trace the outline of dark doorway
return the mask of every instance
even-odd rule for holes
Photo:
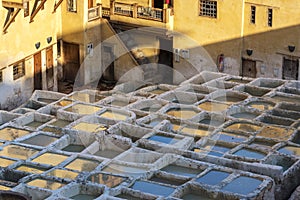
[[[74,83],[79,69],[80,68],[79,49],[79,45],[77,44],[73,44],[64,42],[63,44],[64,60],[63,70],[64,78],[65,81],[69,81],[73,83]]]
[[[299,65],[299,61],[298,59],[294,60],[291,59],[283,58],[283,62],[282,75],[282,79],[289,80],[298,80],[298,73]]]
[[[169,39],[170,38],[159,38],[160,50],[158,59],[159,69],[159,73],[163,75],[163,79],[165,83],[173,84],[173,38]]]
[[[54,80],[53,63],[53,50],[52,46],[46,49],[46,69],[47,89],[49,90],[53,90],[54,84]]]
[[[34,89],[37,90],[41,90],[42,88],[42,77],[41,60],[41,52],[38,52],[38,53],[34,55]]]
[[[101,81],[113,82],[115,81],[114,76],[114,51],[113,46],[108,46],[104,45],[102,48],[102,64],[103,74],[101,79],[103,80]]]
[[[154,0],[153,2],[153,6],[154,8],[158,8],[163,9],[164,5],[164,1],[166,0]]]
[[[247,77],[256,78],[257,71],[256,66],[256,62],[252,60],[244,59],[242,61],[242,76]]]

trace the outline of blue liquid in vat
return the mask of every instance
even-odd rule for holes
[[[249,150],[243,149],[240,150],[234,153],[234,155],[240,156],[244,157],[257,159],[261,159],[265,157],[265,155],[261,153]]]
[[[224,187],[222,189],[230,192],[237,193],[241,194],[246,195],[252,192],[256,189],[258,188],[258,187],[262,182],[263,181],[254,178],[246,177],[242,176],[235,179]]]
[[[174,188],[161,185],[148,182],[142,181],[136,181],[132,187],[132,189],[141,191],[146,193],[150,193],[156,195],[158,195],[166,197],[173,193],[175,189]]]
[[[210,185],[215,185],[219,183],[229,176],[230,174],[230,173],[219,171],[213,170],[209,172],[203,176],[198,178],[197,180],[196,178],[196,182],[201,183],[207,184]]]

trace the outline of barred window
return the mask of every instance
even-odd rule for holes
[[[77,0],[67,0],[68,7],[67,5],[68,8],[68,11],[71,12],[77,12]]]
[[[24,76],[25,74],[25,64],[24,60],[18,63],[13,66],[13,79],[16,80]]]
[[[0,82],[3,82],[3,71],[1,69],[0,74]]]
[[[268,26],[271,27],[272,27],[273,23],[273,9],[270,9],[269,7],[268,12]]]
[[[201,16],[205,16],[215,18],[217,18],[217,1],[205,0],[200,0],[200,13],[199,15]]]
[[[255,6],[251,6],[251,19],[250,20],[252,24],[255,24],[256,22],[256,7]]]

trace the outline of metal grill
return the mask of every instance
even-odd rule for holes
[[[251,23],[255,24],[256,20],[256,7],[255,6],[251,6]]]
[[[13,79],[15,80],[19,78],[20,78],[25,75],[25,63],[26,62],[22,61],[18,63],[13,66]]]
[[[273,23],[273,10],[272,9],[268,9],[268,26],[271,27],[272,27]]]
[[[217,1],[204,0],[200,0],[200,14],[198,15],[203,16],[205,16],[215,18],[217,18]]]

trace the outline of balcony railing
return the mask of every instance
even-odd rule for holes
[[[160,9],[156,8],[139,6],[138,4],[129,4],[112,1],[110,7],[111,8],[104,7],[103,8],[101,4],[99,4],[95,7],[88,10],[88,17],[89,21],[96,19],[100,17],[110,17],[114,15],[126,16],[127,17],[143,19],[161,22],[165,23],[169,23],[170,16],[174,15],[173,14],[173,10],[169,8],[165,9]]]
[[[97,19],[101,17],[101,5],[98,5],[98,6],[91,8],[88,9],[88,21],[91,21]]]
[[[115,2],[114,5],[114,14],[116,14],[128,16],[133,17],[133,6],[132,4],[128,4]]]
[[[146,19],[153,20],[163,21],[163,9],[160,9],[148,7],[138,6],[137,9],[137,16],[138,18],[142,18]]]
[[[165,23],[168,23],[169,21],[170,16],[173,15],[172,9],[168,8],[164,9],[161,9],[149,7],[144,7],[137,4],[138,3],[133,4],[129,4],[112,1],[110,11],[110,15],[121,15],[135,18],[139,18],[144,19],[157,21]]]

